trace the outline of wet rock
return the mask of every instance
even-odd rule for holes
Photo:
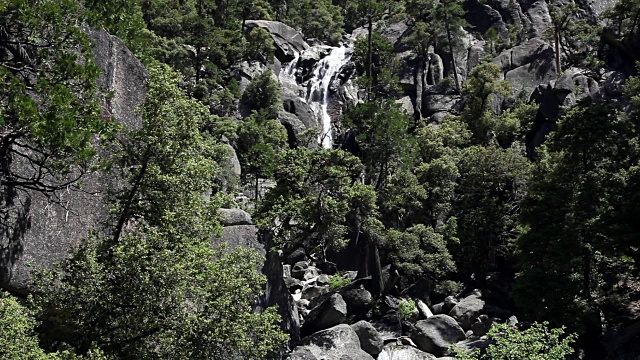
[[[402,324],[396,312],[392,311],[383,316],[382,318],[372,323],[372,324],[380,334],[385,342],[390,340],[394,340],[403,335],[402,328]]]
[[[337,273],[337,267],[335,263],[326,261],[322,263],[317,266],[320,271],[324,274],[331,276]]]
[[[329,285],[330,281],[330,277],[328,275],[322,274],[323,275],[319,275],[316,280],[316,284],[320,286],[324,286]]]
[[[448,354],[450,345],[462,340],[466,339],[464,331],[452,317],[445,315],[436,315],[426,320],[421,320],[416,323],[414,328],[410,334],[411,339],[416,343],[419,349],[437,356],[444,356]]]
[[[311,300],[315,299],[321,296],[330,292],[329,286],[321,286],[311,285],[303,288],[301,297],[304,299]],[[312,300],[312,306],[316,304]]]
[[[474,336],[478,337],[482,336],[486,334],[488,330],[486,326],[482,321],[478,319],[478,320],[471,325],[471,332],[472,330]]]
[[[440,302],[442,303],[439,303],[432,305],[431,309],[432,309],[433,314],[443,314],[447,311],[445,311],[445,306],[444,302]]]

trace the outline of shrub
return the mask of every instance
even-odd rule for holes
[[[402,321],[407,320],[411,318],[415,311],[416,307],[415,301],[412,299],[404,299],[399,303],[398,310],[399,316]]]
[[[329,284],[331,290],[335,290],[351,283],[351,280],[342,276],[338,274],[334,274],[330,279]]]
[[[468,354],[462,350],[454,347],[454,351],[456,354],[456,359],[465,360],[518,360],[522,359],[535,360],[564,360],[574,351],[570,345],[575,341],[576,335],[574,334],[564,335],[564,327],[552,329],[551,330],[547,321],[542,323],[535,323],[529,328],[520,332],[512,326],[505,324],[497,324],[490,330],[488,336],[496,342],[488,347],[486,354],[482,354],[478,351]]]

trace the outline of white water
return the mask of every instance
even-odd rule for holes
[[[291,83],[296,84],[296,81],[295,72],[300,56],[300,54],[296,52],[295,54],[295,58],[287,65],[287,67],[280,72],[279,77],[280,81],[284,83]]]
[[[351,54],[347,54],[347,47],[342,47],[333,48],[330,54],[317,63],[313,72],[312,77],[309,81],[309,91],[307,101],[317,117],[321,119],[322,123],[322,131],[319,137],[319,140],[324,148],[332,148],[333,143],[332,136],[331,118],[327,110],[330,98],[329,87],[341,70],[344,65],[350,60]]]

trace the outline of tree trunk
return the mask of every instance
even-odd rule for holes
[[[367,94],[367,101],[371,101],[371,96],[372,74],[372,34],[373,30],[372,25],[373,21],[372,20],[372,15],[368,15],[367,19],[368,21],[368,45],[367,62],[366,75],[368,79]]]
[[[422,95],[426,81],[425,76],[426,62],[427,64],[426,57],[420,56],[417,68],[415,78],[416,87],[415,98],[414,119],[422,119]]]
[[[560,54],[560,29],[557,27],[555,27],[554,32],[555,55],[556,71],[558,75],[561,73]]]
[[[384,280],[382,277],[382,271],[378,246],[372,241],[368,235],[360,233],[358,238],[363,240],[358,248],[361,248],[357,278],[359,279],[364,278],[371,277],[371,286],[369,290],[374,298],[378,298],[382,294],[384,287]]]
[[[447,24],[446,28],[447,38],[449,49],[452,59],[452,63],[455,83],[456,85],[456,89],[458,93],[461,93],[461,88],[460,83],[458,77],[457,67],[454,50],[453,49],[453,44],[450,27],[448,23],[448,18],[445,19],[445,20]]]

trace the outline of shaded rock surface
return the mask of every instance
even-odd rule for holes
[[[455,320],[451,317],[446,315],[436,315],[426,320],[420,320],[415,324],[415,328],[411,331],[410,336],[420,350],[439,356],[443,356],[448,354],[450,345],[466,339],[465,333]]]
[[[11,200],[14,205],[8,212],[4,223],[6,230],[0,233],[0,287],[23,293],[27,292],[32,270],[47,268],[64,258],[71,248],[75,246],[92,231],[97,230],[108,214],[108,206],[105,198],[107,190],[118,192],[124,188],[126,181],[122,176],[119,168],[107,173],[87,173],[82,178],[83,190],[71,187],[61,195],[60,202],[53,202],[48,198],[37,192],[32,191],[20,192]],[[136,110],[144,101],[147,91],[145,83],[148,77],[147,71],[137,58],[131,53],[121,40],[103,30],[85,30],[93,43],[93,57],[96,64],[102,71],[97,83],[108,92],[112,92],[113,96],[102,101],[103,114],[123,125],[124,129],[136,129],[142,126],[141,116]],[[26,164],[15,164],[17,173],[30,171]]]
[[[343,324],[316,333],[302,340],[299,346],[285,359],[292,360],[371,360],[374,358],[362,350],[358,336],[349,325]]]
[[[361,347],[365,352],[374,356],[378,355],[382,350],[384,343],[382,337],[378,332],[369,322],[365,321],[360,321],[350,326],[358,336],[360,341]]]
[[[345,321],[347,314],[347,305],[339,294],[333,294],[331,297],[310,311],[302,327],[301,332],[302,336],[313,334],[313,333],[339,324]]]
[[[411,346],[398,346],[394,344],[393,345],[385,346],[380,354],[377,359],[380,360],[434,360],[437,358],[433,355],[425,352]]]
[[[294,59],[296,53],[300,53],[309,48],[302,35],[298,31],[287,25],[277,21],[257,20],[247,20],[245,25],[249,28],[258,27],[268,30],[276,46],[276,56],[279,61],[283,63],[288,62]]]
[[[453,308],[448,315],[456,320],[465,331],[471,329],[471,325],[480,315],[484,309],[485,303],[479,296],[475,295],[471,295],[458,302]]]

